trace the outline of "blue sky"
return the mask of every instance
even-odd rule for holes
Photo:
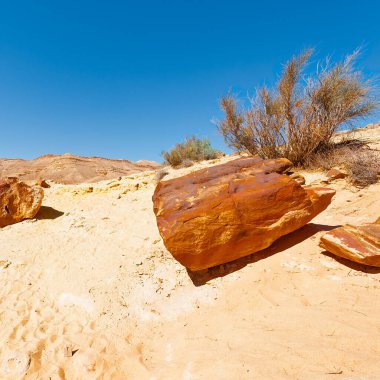
[[[230,89],[244,97],[247,92],[264,83],[271,84],[276,80],[283,64],[294,54],[307,47],[315,47],[319,59],[330,53],[337,60],[360,45],[365,47],[359,65],[368,73],[378,75],[380,66],[380,30],[379,25],[380,3],[376,1],[238,1],[179,0],[165,1],[106,1],[66,0],[0,1],[0,157],[33,158],[46,153],[70,153],[136,160],[143,159],[160,160],[160,151],[169,149],[176,143],[193,134],[202,137],[209,137],[216,148],[227,150],[211,121],[222,117],[218,104],[220,97]],[[380,119],[379,114],[368,121]]]

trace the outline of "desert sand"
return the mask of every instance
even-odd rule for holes
[[[329,184],[337,193],[328,209],[303,228],[282,238],[266,250],[234,262],[197,273],[190,273],[172,258],[164,246],[158,232],[151,199],[156,183],[156,173],[152,170],[115,179],[91,184],[70,185],[56,184],[45,190],[43,206],[36,218],[0,229],[0,379],[185,379],[378,379],[380,375],[379,357],[380,353],[380,269],[367,267],[332,256],[317,245],[322,233],[342,224],[372,222],[380,215],[380,183],[359,190],[342,179]],[[220,160],[178,170],[170,169],[165,179],[182,175],[198,168],[232,159],[226,156]],[[318,184],[326,178],[319,172],[302,172],[308,184]],[[370,135],[380,135],[378,130],[371,130]]]

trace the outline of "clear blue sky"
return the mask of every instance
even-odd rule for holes
[[[217,102],[230,88],[244,96],[258,85],[275,81],[283,64],[290,56],[306,47],[315,47],[319,58],[331,53],[334,58],[340,58],[360,45],[366,46],[359,65],[368,72],[378,75],[380,66],[380,29],[379,25],[380,5],[379,1],[238,1],[181,0],[163,1],[126,1],[66,0],[0,1],[0,157],[33,158],[46,153],[71,153],[83,155],[94,155],[135,160],[144,159],[160,160],[160,153],[192,134],[202,137],[209,137],[217,148],[226,149],[211,120],[222,116]]]

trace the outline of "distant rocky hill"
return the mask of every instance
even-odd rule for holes
[[[97,182],[103,180],[116,178],[134,173],[158,168],[161,164],[151,161],[142,161],[132,162],[128,160],[120,160],[97,157],[83,157],[70,154],[56,155],[49,154],[31,160],[17,159],[0,159],[0,177],[8,177],[12,176],[24,180],[51,180],[58,183],[69,184],[77,184],[87,182]]]

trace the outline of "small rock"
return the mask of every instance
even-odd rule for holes
[[[329,170],[326,175],[329,180],[343,179],[344,178],[348,175],[347,174],[343,172],[338,168],[333,168]]]
[[[323,235],[320,240],[320,246],[330,252],[336,255],[352,261],[367,265],[380,267],[380,217],[373,223],[364,224],[360,226],[346,225],[339,227],[328,232]]]
[[[46,180],[38,180],[36,183],[36,185],[40,186],[44,188],[49,188],[51,187],[49,183],[48,184]]]
[[[73,349],[71,344],[69,344],[64,347],[64,357],[72,357],[73,355]]]
[[[288,174],[290,178],[291,178],[295,181],[301,185],[304,185],[306,182],[305,177],[303,176],[299,173],[291,172],[293,173]]]
[[[5,259],[6,260],[0,260],[0,269],[5,269],[12,263],[9,260]]]

